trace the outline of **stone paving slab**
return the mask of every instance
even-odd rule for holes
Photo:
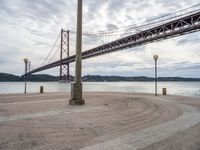
[[[114,149],[127,150],[141,149],[143,150],[166,149],[174,150],[181,149],[199,150],[200,137],[198,133],[200,128],[200,102],[199,98],[176,96],[155,96],[150,94],[124,93],[84,93],[84,97],[86,101],[86,105],[80,106],[68,106],[69,98],[69,93],[46,93],[44,94],[8,94],[0,95],[0,150],[44,150],[48,149],[57,150],[76,150],[80,149],[87,150],[110,150]],[[183,142],[186,138],[188,142]]]

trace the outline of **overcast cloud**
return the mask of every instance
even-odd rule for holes
[[[76,0],[23,0],[0,0],[0,72],[6,72],[21,75],[24,70],[23,58],[26,57],[30,59],[33,66],[38,67],[43,61],[49,52],[61,28],[75,30],[76,18]],[[153,76],[153,71],[154,63],[152,57],[155,53],[160,56],[159,63],[159,76],[171,76],[194,77],[199,77],[200,71],[200,33],[195,33],[146,45],[139,47],[125,50],[110,54],[89,59],[83,61],[83,74],[110,75],[133,76]],[[83,30],[84,32],[93,31],[110,30],[134,24],[173,12],[193,5],[198,4],[199,0],[179,0],[178,3],[174,0],[89,0],[84,0],[84,13]],[[49,73],[54,75],[58,75],[58,69],[52,69],[40,73]],[[74,64],[71,64],[71,73],[74,74]],[[71,48],[71,54],[74,54],[74,48]],[[58,53],[57,56],[54,60],[58,59]]]

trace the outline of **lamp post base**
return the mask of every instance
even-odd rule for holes
[[[72,83],[71,86],[71,98],[69,102],[70,105],[84,105],[85,104],[85,100],[83,99],[82,98],[82,83]]]

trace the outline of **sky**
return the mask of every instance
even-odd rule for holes
[[[77,0],[22,0],[0,0],[0,72],[13,73],[11,74],[22,75],[24,71],[24,64],[23,59],[28,58],[31,62],[33,68],[40,66],[50,50],[62,27],[63,29],[76,30],[76,12]],[[88,59],[83,61],[83,75],[108,75],[131,76],[154,76],[154,67],[153,54],[159,54],[158,67],[158,75],[165,77],[170,76],[193,77],[200,77],[200,32],[194,33],[137,47],[128,49],[113,53]],[[174,0],[101,0],[83,0],[83,32],[94,32],[113,29],[140,23],[141,22],[177,11],[198,4],[199,0],[179,0],[178,2]],[[40,73],[46,73],[54,75],[58,75],[59,71],[57,67]],[[70,65],[70,73],[74,76],[74,63]],[[71,45],[70,54],[74,54],[74,44],[72,41]],[[59,53],[58,53],[53,60],[57,60],[59,57]]]

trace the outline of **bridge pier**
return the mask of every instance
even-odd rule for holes
[[[65,30],[61,29],[61,39],[60,54],[60,67],[59,82],[70,82],[69,64],[69,63],[67,64],[63,64],[63,58],[69,58],[69,30],[67,31],[63,31]]]

